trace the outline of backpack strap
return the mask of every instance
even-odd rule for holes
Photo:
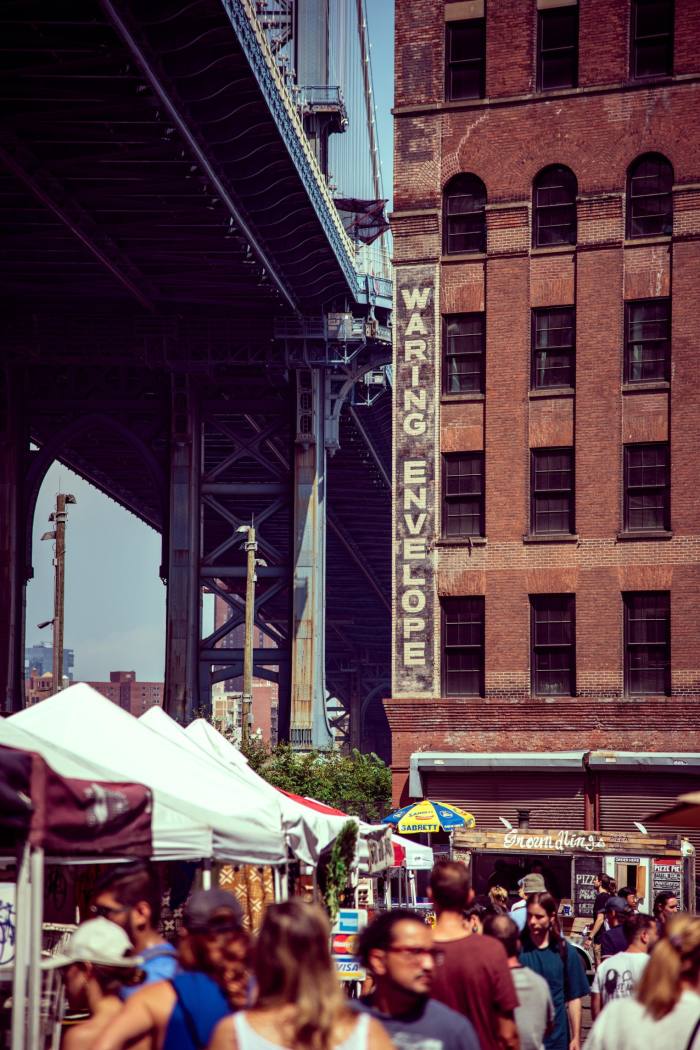
[[[698,1018],[690,1034],[688,1041],[686,1045],[685,1050],[692,1050],[695,1040],[697,1035],[700,1030],[700,1018]]]
[[[169,983],[174,991],[181,1010],[186,1029],[193,1046],[198,1050],[204,1050],[205,1046],[200,1037],[193,1017],[181,994],[174,980],[170,980]]]

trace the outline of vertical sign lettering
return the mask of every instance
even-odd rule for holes
[[[399,272],[397,279],[395,346],[394,353],[394,628],[394,695],[415,696],[434,694],[434,583],[430,541],[434,535],[435,417],[435,272],[430,267],[411,267]]]

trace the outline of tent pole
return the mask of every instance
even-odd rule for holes
[[[38,846],[32,850],[30,859],[31,897],[31,917],[29,955],[28,1034],[28,1050],[39,1050],[40,1040],[42,976],[41,968],[44,867],[44,850]]]
[[[30,904],[29,887],[30,846],[25,842],[17,872],[15,907],[15,951],[12,998],[13,1004],[11,1023],[11,1050],[25,1050],[26,1045],[25,1034],[25,1025],[27,986],[27,960],[30,938],[29,908]]]

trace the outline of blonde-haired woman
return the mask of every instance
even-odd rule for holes
[[[393,1045],[381,1024],[367,1014],[359,1014],[350,1009],[340,987],[330,953],[330,929],[325,914],[317,907],[294,899],[267,908],[255,949],[254,966],[257,989],[255,1004],[252,1009],[240,1012],[219,1022],[208,1050],[358,1050],[392,1050]]]
[[[636,999],[622,999],[611,1002],[602,1011],[595,1023],[585,1046],[585,1050],[648,1050],[652,1048],[673,1048],[677,1050],[700,1050],[700,918],[682,915],[668,922],[668,933],[656,945],[639,984]]]

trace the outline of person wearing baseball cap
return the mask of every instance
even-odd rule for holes
[[[120,1050],[127,1046],[131,1050],[134,1040],[147,1038],[148,1046],[165,1050],[200,1050],[208,1045],[214,1029],[221,1019],[246,1004],[249,980],[250,939],[243,927],[242,909],[234,896],[224,889],[194,891],[185,907],[178,954],[181,972],[170,979],[150,984],[129,998],[122,1011],[95,1041],[90,1050]]]
[[[546,887],[544,879],[542,875],[537,873],[531,873],[526,875],[518,881],[518,891],[520,899],[512,907],[509,914],[518,927],[521,933],[525,927],[527,916],[527,898],[530,893],[542,892],[546,892]]]
[[[86,922],[77,929],[62,952],[42,961],[42,970],[58,969],[62,971],[67,1001],[72,1010],[90,1013],[90,1018],[66,1030],[62,1043],[62,1050],[90,1050],[96,1038],[122,1009],[120,994],[123,987],[139,983],[143,978],[141,957],[134,955],[132,945],[125,931],[102,916]],[[143,1050],[149,1045],[144,1042]]]

